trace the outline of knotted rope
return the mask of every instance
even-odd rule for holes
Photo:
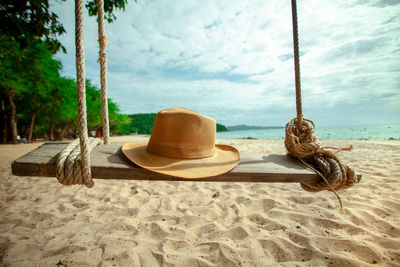
[[[343,150],[351,150],[352,146],[345,148],[321,147],[315,134],[315,124],[310,120],[303,118],[302,110],[301,95],[300,68],[298,35],[297,16],[296,0],[292,0],[293,41],[294,51],[295,82],[296,88],[296,98],[297,118],[292,119],[286,126],[285,146],[289,154],[299,159],[305,165],[316,172],[322,179],[315,183],[300,183],[303,189],[310,192],[316,192],[324,190],[332,191],[337,197],[340,203],[341,211],[343,211],[343,204],[341,199],[336,190],[349,188],[360,181],[355,171],[349,167],[341,163],[336,153]]]
[[[79,138],[70,143],[59,155],[57,161],[56,177],[60,183],[66,185],[79,184],[83,184],[90,188],[95,186],[91,176],[90,163],[90,159],[89,155],[94,147],[103,142],[101,139],[93,138],[88,139],[87,128],[86,103],[85,76],[84,48],[83,33],[83,0],[75,0],[75,30],[76,62],[77,83],[79,130]],[[97,0],[98,14],[98,28],[100,52],[99,53],[99,59],[101,71],[101,89],[102,111],[103,136],[105,144],[109,144],[109,128],[107,98],[107,82],[106,78],[107,70],[105,49],[107,40],[104,31],[104,5],[103,0]]]
[[[66,146],[66,147],[59,155],[57,159],[56,168],[56,176],[58,180],[61,184],[66,185],[83,184],[90,188],[94,185],[91,175],[89,177],[82,172],[82,163],[80,155],[81,155],[79,140],[78,138],[72,142]],[[102,140],[98,138],[89,138],[87,147],[89,154],[93,149],[93,148],[102,143]]]
[[[104,32],[104,4],[103,0],[97,0],[98,18],[98,26],[99,48],[100,48],[98,61],[100,64],[101,91],[102,109],[102,119],[103,139],[105,144],[109,144],[109,120],[108,116],[107,83],[107,55],[105,50],[107,45],[107,37]]]
[[[85,75],[84,52],[83,27],[83,0],[75,0],[75,30],[76,62],[77,87],[78,105],[78,115],[79,121],[78,125],[79,133],[80,148],[81,154],[80,153],[81,161],[82,173],[85,177],[84,181],[91,179],[89,156],[88,147],[87,148],[88,139],[87,128],[86,105]]]
[[[352,145],[346,148],[321,147],[315,134],[315,125],[311,120],[303,119],[303,124],[301,128],[298,128],[297,123],[297,118],[290,121],[286,126],[286,131],[285,146],[289,154],[297,158],[305,165],[317,173],[321,178],[321,180],[315,183],[300,183],[303,189],[310,192],[318,192],[324,190],[332,191],[337,197],[340,203],[341,209],[343,211],[343,204],[341,199],[335,190],[347,189],[360,181],[355,171],[351,168],[341,163],[336,153],[340,151],[346,150],[348,151],[352,149]]]

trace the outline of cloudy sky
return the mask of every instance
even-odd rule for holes
[[[116,12],[117,19],[114,23],[105,25],[108,38],[108,95],[119,105],[122,112],[127,114],[154,112],[169,107],[185,107],[213,117],[219,122],[228,125],[242,124],[283,126],[296,115],[290,0],[187,0],[183,1],[165,0],[129,0],[125,12]],[[303,107],[304,116],[322,126],[379,124],[384,123],[400,123],[400,0],[298,0],[298,11]],[[52,1],[52,10],[58,14],[68,33],[59,38],[67,49],[67,54],[57,54],[64,66],[63,74],[75,78],[74,37],[74,4],[72,0],[66,2]],[[96,18],[88,17],[85,9],[85,40],[86,76],[99,86],[98,48]]]

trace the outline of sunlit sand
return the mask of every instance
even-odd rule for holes
[[[400,226],[399,222],[400,198],[400,141],[390,141],[327,141],[322,143],[331,146],[355,146],[352,151],[339,154],[343,162],[353,167],[363,175],[361,182],[348,190],[338,191],[344,202],[345,214],[339,213],[339,203],[331,192],[310,193],[302,190],[299,184],[265,183],[216,183],[95,180],[95,186],[91,189],[81,186],[62,186],[55,178],[19,177],[10,174],[11,161],[35,148],[40,144],[0,145],[1,172],[0,177],[1,221],[0,234],[0,266],[54,266],[58,263],[67,266],[272,266],[280,265],[331,266],[365,266],[369,264],[391,266],[400,265]],[[216,140],[236,147],[240,151],[270,153],[285,153],[283,141],[255,140]],[[129,140],[146,142],[148,137],[138,136],[112,137],[112,143],[121,144]]]

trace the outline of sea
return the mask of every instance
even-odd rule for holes
[[[328,127],[320,127],[316,126],[316,135],[321,140],[387,140],[400,139],[400,124],[396,124],[394,125],[376,125],[354,126]],[[262,129],[240,130],[221,132],[217,132],[217,139],[257,139],[280,140],[285,138],[285,129],[283,128]]]

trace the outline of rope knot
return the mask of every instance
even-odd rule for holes
[[[105,35],[99,36],[98,42],[101,44],[102,47],[106,48],[108,44],[106,43],[108,43],[108,39],[107,35],[103,34]]]
[[[312,121],[301,117],[303,121],[299,127],[297,118],[292,119],[286,126],[286,131],[285,146],[289,154],[297,158],[305,165],[317,173],[321,178],[321,180],[315,183],[301,183],[302,188],[307,191],[314,192],[325,190],[333,191],[338,198],[342,209],[343,205],[339,195],[338,195],[335,190],[346,189],[361,181],[357,177],[356,172],[351,168],[341,163],[336,153],[343,150],[351,151],[352,145],[346,148],[324,147],[320,147],[317,136],[315,134],[315,126]],[[330,151],[327,149],[332,149],[335,151]]]
[[[285,146],[288,152],[295,157],[304,158],[311,157],[318,153],[320,147],[319,143],[315,134],[315,127],[314,123],[310,120],[306,119],[302,119],[303,121],[302,125],[299,129],[298,124],[298,119],[296,118],[290,121],[286,126],[286,133]]]
[[[87,177],[82,171],[82,163],[81,158],[80,143],[78,138],[65,147],[63,151],[58,155],[56,168],[56,176],[59,182],[64,185],[83,184],[90,188],[94,186],[94,183],[90,175]],[[88,138],[88,153],[90,153],[97,145],[102,143],[102,140],[98,138]]]

